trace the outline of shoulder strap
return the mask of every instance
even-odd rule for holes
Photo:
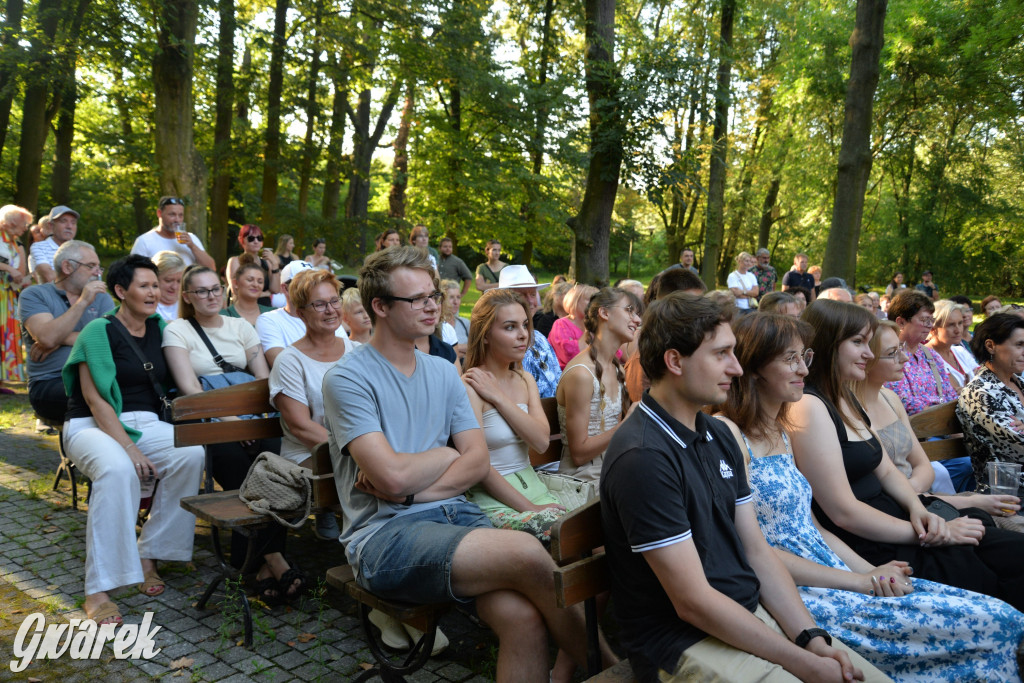
[[[220,355],[212,344],[202,327],[194,317],[190,317],[187,319],[198,335],[210,352],[216,365],[225,373],[236,372],[243,371],[227,361]]]
[[[169,404],[165,391],[163,391],[155,377],[153,363],[145,356],[119,319],[114,315],[106,315],[102,316],[109,321],[110,327],[116,331],[123,338],[127,345],[135,354],[141,363],[144,370],[151,383],[153,389],[160,401],[164,404]]]
[[[489,275],[489,281],[495,283],[499,282],[498,276],[494,273],[486,263],[480,265],[485,269]]]

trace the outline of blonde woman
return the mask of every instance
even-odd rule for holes
[[[598,292],[597,288],[589,285],[577,283],[564,296],[563,305],[566,312],[566,316],[555,321],[547,337],[563,370],[566,366],[579,352],[579,341],[584,335],[584,321],[591,298]]]
[[[945,299],[935,302],[934,322],[926,346],[936,353],[944,362],[954,388],[958,393],[966,383],[970,381],[979,365],[969,350],[963,346],[962,342],[967,323],[961,306],[950,300]]]
[[[757,298],[759,291],[756,275],[749,270],[755,265],[756,261],[752,255],[746,252],[742,252],[736,256],[736,270],[729,274],[727,281],[727,285],[730,291],[734,295],[736,308],[744,313],[754,309],[753,303]]]
[[[160,294],[157,306],[157,313],[168,323],[178,318],[179,295],[182,277],[186,264],[178,252],[167,250],[156,253],[152,259],[158,269],[158,275]]]

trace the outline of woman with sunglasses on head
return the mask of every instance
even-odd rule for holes
[[[897,396],[883,385],[901,379],[907,358],[899,337],[899,329],[892,321],[881,321],[870,341],[870,348],[875,358],[868,362],[866,379],[855,384],[855,393],[875,429],[887,455],[910,482],[914,490],[920,495],[930,492],[958,509],[979,508],[993,516],[1012,516],[1019,508],[1019,499],[1011,496],[991,496],[980,494],[966,496],[938,495],[933,491],[941,491],[947,494],[953,490],[948,471],[941,462],[931,462],[916,439],[907,414]]]
[[[196,517],[180,507],[180,499],[197,493],[205,459],[202,447],[173,447],[173,426],[160,418],[165,387],[173,385],[170,369],[160,351],[161,332],[165,324],[156,311],[159,294],[157,269],[150,259],[140,255],[131,255],[110,265],[105,283],[119,304],[114,314],[94,319],[81,330],[61,373],[69,399],[63,435],[68,457],[92,483],[86,529],[85,596],[83,608],[87,616],[100,624],[121,622],[123,618],[107,593],[123,585],[140,584],[139,591],[149,597],[162,594],[166,586],[157,571],[157,560],[191,561]],[[150,486],[159,479],[153,494],[150,514],[136,543],[135,531],[143,485]]]
[[[794,464],[789,435],[791,406],[802,398],[804,382],[816,356],[804,346],[814,334],[808,324],[785,315],[757,313],[740,318],[734,325],[736,340],[735,352],[744,374],[733,379],[727,402],[715,408],[747,455],[749,479],[760,527],[800,587],[800,595],[817,623],[896,681],[1014,680],[1019,675],[1014,655],[1024,633],[1024,615],[1002,602],[979,594],[916,578],[907,562],[895,561],[876,567],[819,524],[811,511],[811,488]]]
[[[876,432],[853,391],[853,383],[865,380],[867,364],[874,357],[868,345],[879,321],[867,310],[851,304],[818,299],[805,310],[802,319],[815,329],[811,344],[815,357],[803,398],[792,407],[792,444],[797,466],[811,484],[814,496],[813,509],[821,524],[873,565],[899,560],[909,563],[916,576],[995,596],[1020,609],[1024,604],[1024,535],[984,525],[980,519],[959,517],[949,522],[928,511],[911,484],[884,453]]]
[[[632,293],[612,288],[604,288],[592,296],[585,315],[586,345],[565,367],[556,394],[563,449],[559,472],[586,481],[597,481],[600,476],[604,453],[613,434],[630,409],[623,368],[617,356],[620,347],[633,339],[641,323],[637,313],[640,303]]]
[[[269,368],[254,328],[244,319],[220,315],[224,290],[216,273],[207,267],[192,265],[183,275],[179,318],[168,325],[163,334],[163,352],[181,394],[188,395],[268,377]],[[274,525],[256,535],[252,542],[264,550],[264,562],[255,576],[259,596],[270,603],[296,597],[306,585],[305,576],[290,567],[284,557],[285,527]],[[233,490],[241,486],[256,455],[264,450],[279,452],[280,439],[265,440],[208,445],[213,479],[225,490]],[[249,541],[245,535],[232,533],[231,563],[241,570]],[[224,421],[240,419],[236,417],[223,417]],[[224,359],[219,364],[214,356]]]
[[[257,225],[247,224],[242,226],[239,232],[238,239],[243,251],[243,255],[249,255],[258,261],[264,271],[264,290],[257,301],[264,306],[272,306],[271,297],[281,291],[280,282],[281,266],[277,256],[272,249],[264,246],[264,236],[262,231]],[[237,296],[234,288],[235,274],[240,265],[239,257],[231,257],[228,261],[225,271],[226,278],[229,284],[232,301]]]

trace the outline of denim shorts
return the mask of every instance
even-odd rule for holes
[[[396,517],[387,523],[362,544],[359,553],[358,583],[366,589],[386,599],[417,603],[432,603],[469,600],[455,596],[451,587],[452,561],[456,548],[465,536],[475,528],[492,528],[492,524],[476,505],[469,503],[444,504],[424,511]]]

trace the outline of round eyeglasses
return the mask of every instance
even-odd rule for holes
[[[811,366],[814,356],[814,351],[808,348],[801,354],[793,353],[782,359],[784,363],[788,364],[791,370],[795,371],[799,369],[801,360],[807,369]]]

